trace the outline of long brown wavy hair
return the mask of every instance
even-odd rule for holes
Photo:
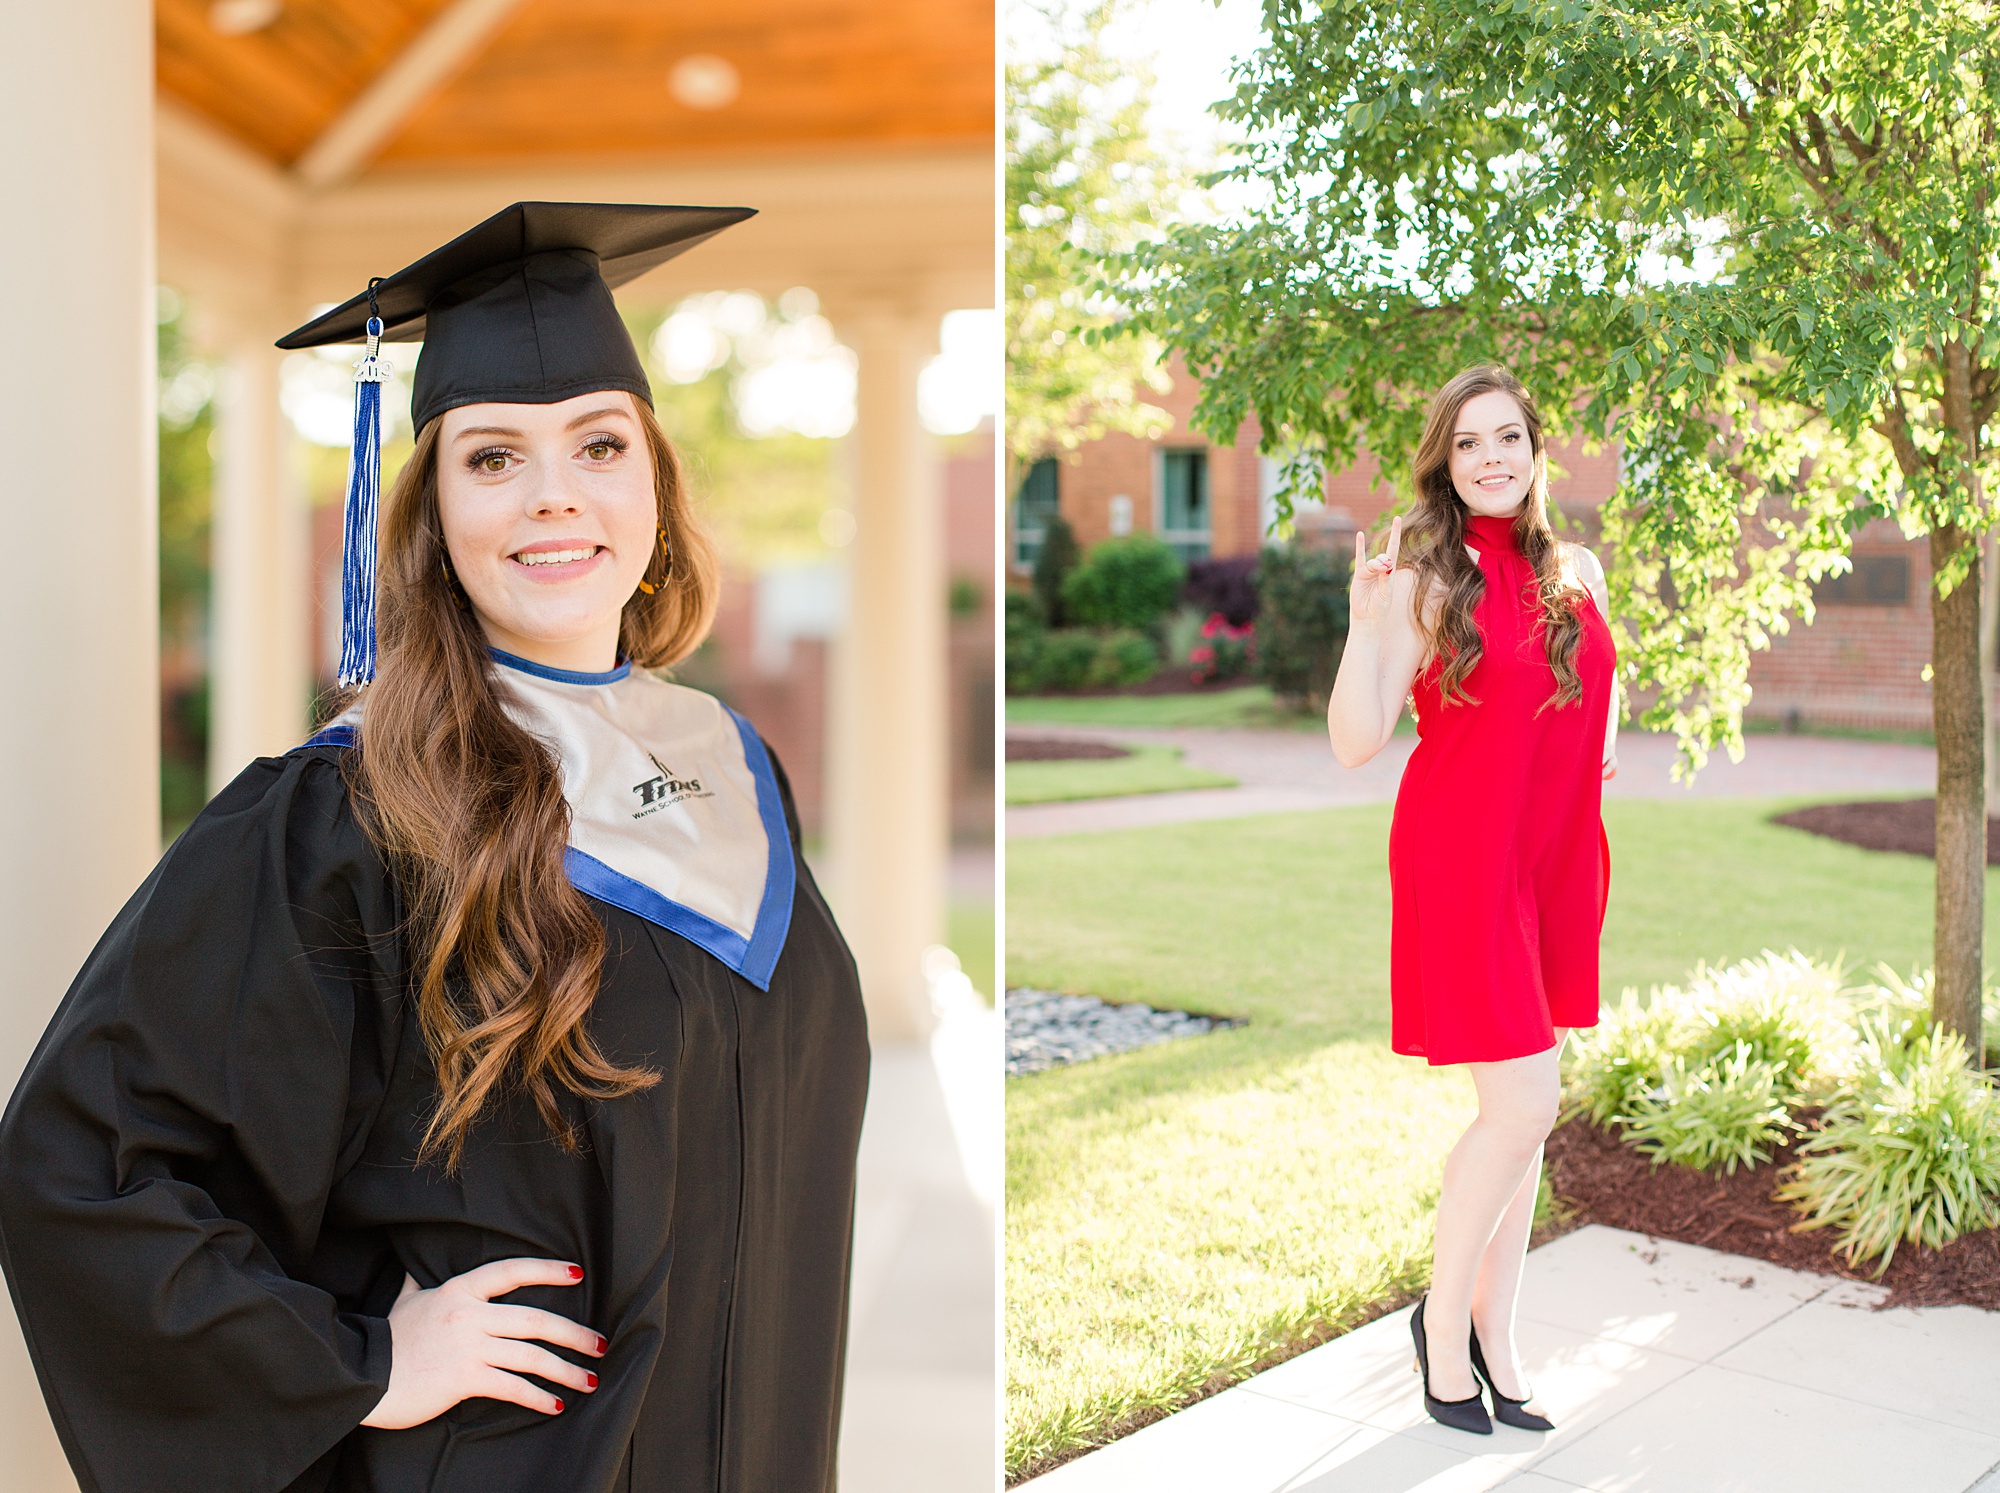
[[[378,667],[348,771],[363,825],[396,873],[403,899],[415,1001],[441,1090],[419,1153],[456,1169],[472,1127],[498,1090],[524,1089],[561,1147],[578,1149],[577,1125],[563,1113],[559,1090],[592,1101],[620,1096],[655,1084],[658,1074],[609,1060],[586,1029],[606,950],[602,926],[567,879],[563,865],[570,818],[556,757],[502,709],[484,634],[450,574],[437,497],[441,416],[426,424],[386,503],[378,567]],[[618,648],[636,667],[666,667],[690,655],[711,628],[719,591],[714,551],[690,510],[680,460],[645,400],[632,400],[652,463],[659,518],[671,542],[671,563],[655,551],[645,577],[655,592],[636,591],[623,608]]]
[[[1542,708],[1574,704],[1583,692],[1574,659],[1582,628],[1575,608],[1586,594],[1562,566],[1559,548],[1548,521],[1545,441],[1541,418],[1527,389],[1504,367],[1487,365],[1471,367],[1451,380],[1434,396],[1413,463],[1416,502],[1402,532],[1402,561],[1415,571],[1417,596],[1428,599],[1419,609],[1419,624],[1430,655],[1442,661],[1439,684],[1442,701],[1476,703],[1464,684],[1483,654],[1484,644],[1472,614],[1486,588],[1483,573],[1465,550],[1467,508],[1453,486],[1449,465],[1457,417],[1467,401],[1489,392],[1505,392],[1519,404],[1535,460],[1534,482],[1514,526],[1515,542],[1536,573],[1544,646],[1556,687]]]

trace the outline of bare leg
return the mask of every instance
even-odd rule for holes
[[[1472,1308],[1485,1257],[1513,1208],[1555,1118],[1559,1096],[1558,1044],[1542,1053],[1502,1062],[1468,1064],[1479,1096],[1479,1114],[1457,1142],[1447,1160],[1435,1224],[1432,1281],[1424,1316],[1431,1368],[1430,1391],[1438,1400],[1464,1400],[1478,1391],[1468,1357]],[[1524,1226],[1509,1246],[1517,1273],[1527,1234]]]
[[[1489,1370],[1500,1393],[1511,1399],[1523,1399],[1524,1378],[1519,1369],[1514,1337],[1515,1310],[1542,1170],[1539,1148],[1482,1256],[1472,1298],[1472,1324],[1478,1335]]]
[[[1471,1317],[1499,1392],[1512,1399],[1522,1399],[1526,1380],[1520,1371],[1514,1334],[1515,1312],[1542,1171],[1542,1153],[1539,1147],[1483,1254],[1473,1292]],[[1568,1030],[1558,1028],[1556,1052],[1559,1057]]]

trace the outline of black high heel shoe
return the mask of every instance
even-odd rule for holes
[[[1526,1399],[1509,1399],[1497,1389],[1474,1330],[1470,1335],[1470,1356],[1473,1369],[1491,1391],[1493,1400],[1493,1417],[1508,1425],[1525,1430],[1546,1432],[1554,1429],[1553,1422],[1543,1415],[1525,1410]]]
[[[1426,1333],[1423,1323],[1423,1313],[1427,1297],[1420,1300],[1410,1321],[1419,1370],[1423,1383],[1423,1402],[1426,1413],[1441,1424],[1470,1433],[1488,1435],[1492,1434],[1492,1424],[1480,1393],[1459,1401],[1442,1401],[1432,1395],[1429,1388]]]

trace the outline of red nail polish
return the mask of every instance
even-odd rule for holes
[[[579,1281],[583,1279],[584,1275],[584,1271],[580,1266],[574,1265],[567,1266],[570,1278],[574,1281]]]
[[[595,1390],[598,1386],[599,1381],[598,1376],[594,1373],[586,1373],[587,1389]]]
[[[555,1402],[556,1413],[561,1413],[565,1407],[563,1401],[558,1397]]]
[[[604,1336],[598,1335],[596,1342],[596,1351],[599,1356],[604,1355],[608,1350],[608,1341]]]

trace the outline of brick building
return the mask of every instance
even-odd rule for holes
[[[1009,506],[1009,579],[1024,584],[1039,549],[1048,515],[1060,511],[1085,550],[1108,537],[1134,532],[1159,533],[1187,560],[1256,552],[1274,516],[1275,462],[1257,455],[1258,425],[1246,420],[1229,446],[1215,443],[1189,425],[1198,385],[1176,358],[1170,366],[1171,389],[1148,397],[1172,416],[1170,427],[1154,441],[1113,433],[1067,458],[1047,458],[1031,469]],[[1928,552],[1924,541],[1907,541],[1891,521],[1873,521],[1854,537],[1854,571],[1817,587],[1815,623],[1772,638],[1770,650],[1752,654],[1750,719],[1788,724],[1927,732],[1931,723],[1930,688],[1921,676],[1929,657]],[[1322,502],[1297,512],[1295,542],[1351,549],[1357,527],[1378,535],[1396,498],[1373,455],[1327,477]],[[1618,482],[1618,454],[1565,443],[1551,447],[1551,492],[1570,538],[1597,545],[1599,508]]]

